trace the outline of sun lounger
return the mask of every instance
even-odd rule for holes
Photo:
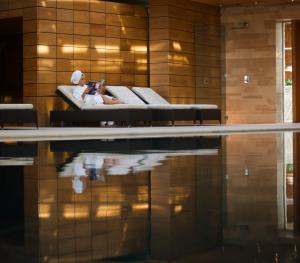
[[[147,106],[151,110],[152,114],[152,121],[170,121],[174,124],[175,121],[183,120],[196,121],[196,111],[194,108],[183,105],[179,105],[163,104],[159,103],[155,104],[147,104],[126,86],[106,86],[106,90],[115,97],[121,100],[127,104],[134,104]]]
[[[63,111],[50,111],[50,123],[60,123],[73,124],[79,122],[93,122],[110,121],[123,122],[130,123],[136,121],[151,121],[151,112],[147,111],[147,106],[143,105],[132,105],[123,104],[107,105],[107,104],[92,106],[87,105],[75,99],[73,95],[73,90],[74,86],[59,86],[57,89],[57,94],[63,98],[64,100],[73,110]]]
[[[204,120],[218,120],[221,124],[221,110],[217,108],[219,107],[217,105],[207,104],[171,104],[161,96],[152,89],[151,88],[141,87],[133,87],[132,90],[134,92],[149,105],[170,105],[174,107],[178,107],[183,109],[186,108],[191,108],[196,110],[196,119],[200,121],[201,124]]]
[[[37,111],[33,109],[33,105],[31,104],[0,104],[0,124],[2,129],[6,123],[35,123],[36,127],[38,127],[37,116]]]

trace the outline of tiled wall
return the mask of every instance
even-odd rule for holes
[[[220,16],[218,8],[200,4],[190,1],[177,0],[175,1],[163,0],[165,1],[151,0],[150,5],[150,72],[151,70],[150,81],[151,87],[158,91],[172,102],[185,103],[215,103],[221,106],[220,65]]]
[[[279,87],[276,89],[276,77],[282,73],[276,71],[276,59],[280,57],[280,53],[276,52],[276,23],[285,20],[300,18],[300,5],[281,5],[283,6],[260,7],[224,8],[222,12],[222,22],[224,29],[224,43],[225,59],[223,64],[225,65],[226,83],[224,94],[226,94],[226,114],[228,117],[228,123],[272,123],[281,121],[280,113],[284,110],[281,107],[282,94]],[[249,75],[250,79],[249,84],[243,84],[243,75]],[[240,27],[246,23],[245,29]]]
[[[147,67],[147,30],[146,9],[141,6],[94,0],[83,1],[79,0],[26,0],[22,1],[12,0],[0,2],[0,18],[23,16],[24,46],[24,91],[25,101],[33,102],[38,110],[41,124],[47,124],[49,110],[62,107],[61,100],[55,97],[55,92],[57,85],[69,83],[72,70],[79,69],[87,73],[88,79],[96,79],[105,78],[108,85],[148,86]]]
[[[55,92],[57,85],[69,83],[72,70],[80,69],[87,73],[88,79],[96,79],[105,78],[107,84],[116,85],[139,86],[148,86],[147,27],[147,9],[142,6],[124,4],[94,0],[26,0],[22,1],[12,0],[0,2],[0,18],[15,17],[23,17],[24,49],[24,101],[34,103],[39,113],[40,125],[48,124],[49,111],[55,109],[66,108],[61,99],[56,96]],[[190,1],[188,5],[182,0],[171,1],[167,0],[162,1],[150,0],[150,40],[151,44],[150,57],[150,74],[151,86],[161,94],[172,102],[189,103],[214,103],[221,106],[220,67],[220,41],[219,9]]]

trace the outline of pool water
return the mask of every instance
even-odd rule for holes
[[[0,244],[1,262],[189,262],[299,262],[299,217],[300,213],[299,196],[298,148],[299,135],[291,133],[236,135],[220,137],[214,136],[176,139],[172,138],[158,139],[70,141],[34,142],[0,142]]]

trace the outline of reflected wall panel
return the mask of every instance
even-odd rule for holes
[[[74,176],[61,176],[57,174],[56,167],[71,157],[66,153],[57,153],[49,152],[46,144],[41,144],[39,152],[39,161],[40,167],[43,171],[43,176],[39,179],[38,208],[39,227],[38,231],[39,253],[40,261],[46,257],[51,261],[60,261],[77,260],[83,262],[128,255],[129,254],[147,254],[148,249],[149,213],[149,174],[145,172],[120,176],[110,176],[106,175],[104,181],[91,180],[87,177],[82,177],[84,188],[82,193],[74,193]]]

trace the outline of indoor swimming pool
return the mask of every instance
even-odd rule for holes
[[[286,133],[209,136],[182,138],[124,139],[25,142],[7,141],[0,143],[0,221],[0,242],[1,262],[189,262],[299,262],[299,218],[300,214],[299,191],[300,170],[298,161],[300,154],[300,136],[296,133]]]

